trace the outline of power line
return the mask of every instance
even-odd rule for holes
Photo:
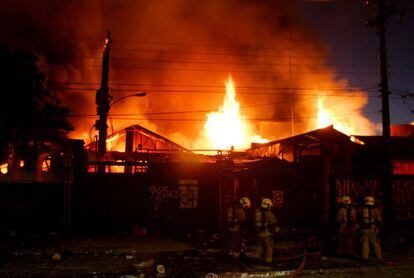
[[[176,111],[166,111],[158,112],[136,113],[117,114],[113,114],[111,115],[118,116],[140,116],[159,115],[180,114],[204,113],[214,112],[217,111],[217,108],[213,109],[198,110]],[[294,102],[296,103],[301,102],[308,101],[313,98],[315,98],[318,96],[311,96],[307,98],[299,100],[294,100],[290,99],[278,102],[266,103],[255,104],[246,106],[241,106],[240,109],[242,110],[260,107],[267,106],[284,104]],[[72,114],[72,116],[90,116],[94,118],[95,114]]]
[[[346,56],[342,55],[338,56],[320,55],[309,55],[305,56],[291,55],[277,55],[269,53],[262,53],[258,54],[258,53],[253,54],[249,53],[240,53],[218,52],[211,52],[195,51],[171,50],[136,48],[113,48],[114,52],[140,52],[157,53],[180,54],[186,54],[212,56],[222,56],[239,57],[243,56],[244,57],[263,57],[286,58],[308,58],[321,59],[325,58],[346,59],[352,58],[365,59],[376,59],[376,56],[358,56],[350,55]]]
[[[218,110],[216,109],[210,109],[208,110],[197,110],[185,111],[155,112],[143,113],[135,114],[137,113],[125,114],[112,114],[112,116],[122,118],[126,116],[145,116],[156,115],[177,114],[200,113],[216,112]],[[260,106],[271,105],[283,104],[285,103],[292,102],[292,100],[286,100],[281,102],[273,103],[259,104],[240,107],[243,110]],[[346,96],[340,100],[330,104],[324,106],[325,109],[339,104],[349,99],[352,96]],[[77,117],[94,118],[97,116],[93,114],[72,114],[73,117]],[[310,111],[311,112],[316,113],[320,109],[314,109],[307,111],[306,115],[308,115]],[[298,102],[309,101],[310,98],[314,98],[315,97],[311,97],[307,99],[303,99],[299,101],[295,102],[296,103]],[[296,114],[295,119],[297,115],[299,115],[299,119],[302,114]],[[243,116],[247,116],[249,115],[245,115]]]
[[[153,41],[153,42],[146,41],[122,40],[117,39],[116,42],[127,43],[125,44],[154,45],[162,45],[184,47],[194,47],[213,48],[217,49],[218,48],[242,49],[257,50],[283,50],[290,51],[288,50],[307,49],[314,49],[318,46],[312,45],[296,45],[298,44],[284,46],[284,47],[259,46],[255,45],[255,46],[242,45],[218,44],[206,44],[188,43],[166,42],[157,42]],[[335,49],[335,51],[348,51],[375,52],[377,49],[351,49]]]
[[[205,122],[207,118],[145,118],[123,117],[118,117],[111,115],[114,120],[128,120],[145,121],[143,120],[152,121],[167,121],[172,122],[170,121],[185,122]],[[290,120],[292,116],[271,116],[273,117],[253,118],[242,118],[243,121],[256,122],[270,122],[286,120]],[[295,115],[295,119],[304,119],[317,118],[317,115]],[[337,118],[348,117],[354,114],[352,113],[348,113],[346,114],[333,114],[330,116]],[[70,117],[79,118],[89,118],[93,119],[98,116],[72,116]],[[378,111],[374,111],[370,112],[366,112],[363,114],[376,114],[381,113]]]
[[[308,66],[315,66],[315,63],[276,63],[250,62],[231,62],[220,60],[222,61],[202,60],[188,60],[182,59],[178,60],[170,59],[145,59],[123,58],[112,58],[111,61],[121,61],[134,62],[132,65],[140,63],[148,63],[155,64],[153,63],[172,64],[179,64],[212,65],[236,65],[253,66],[257,67],[262,66],[287,66],[291,67]],[[375,67],[378,65],[372,64],[340,64],[336,63],[333,65],[325,65],[329,67],[335,66],[346,67]],[[85,59],[94,59],[99,60],[99,57],[87,57],[83,56],[75,59],[75,60],[82,61]]]
[[[255,47],[251,49],[238,52],[224,52],[226,51],[218,52],[215,50],[218,48],[211,48],[215,51],[202,51],[183,49],[167,49],[141,48],[137,47],[131,48],[125,47],[113,48],[115,53],[145,53],[170,54],[175,56],[180,55],[197,55],[209,57],[213,56],[217,56],[221,58],[228,56],[229,57],[268,57],[279,58],[318,59],[326,59],[324,58],[332,59],[377,59],[377,55],[365,55],[357,54],[359,55],[352,54],[352,49],[346,50],[331,49],[330,51],[335,52],[335,51],[344,52],[339,55],[333,55],[324,53],[308,55],[307,54],[301,55],[294,54],[293,56],[286,53],[282,54],[275,54],[271,51],[267,51],[259,52],[260,49]],[[76,48],[83,49],[87,49],[93,51],[102,51],[102,48],[98,46],[93,47],[88,45],[76,45]],[[279,51],[284,50],[287,52],[294,49],[276,49]],[[348,51],[349,54],[344,54]],[[358,49],[354,50],[358,52]]]
[[[166,92],[203,92],[224,93],[224,89],[223,86],[205,86],[201,85],[197,86],[196,85],[192,86],[164,85],[155,85],[154,87],[176,87],[171,89],[159,89],[152,88],[153,86],[149,85],[130,84],[124,86],[132,86],[137,88],[120,88],[112,87],[111,89],[114,91],[130,91],[141,90],[145,88],[151,88],[151,91]],[[277,87],[269,86],[271,87],[257,86],[237,86],[237,92],[247,90],[266,90],[289,91],[324,91],[347,92],[358,92],[366,90],[373,90],[377,88],[374,86],[369,87],[353,88],[323,87]],[[70,86],[71,84],[78,85],[93,85],[93,83],[53,83],[56,84],[70,85],[68,86],[56,86],[52,85],[52,87],[56,89],[73,90],[98,90],[94,87],[74,87]],[[194,89],[183,89],[179,87],[200,88],[196,90]],[[113,83],[112,85],[122,86],[121,83]],[[210,90],[215,89],[217,90]]]
[[[129,44],[138,45],[163,46],[186,47],[197,47],[217,49],[218,48],[238,49],[261,50],[283,50],[308,49],[314,49],[318,47],[317,45],[306,45],[300,44],[299,46],[296,42],[303,42],[299,39],[290,38],[289,42],[285,42],[286,46],[280,47],[270,46],[246,45],[224,44],[198,43],[179,42],[157,41],[132,40],[130,39],[113,39],[114,44]],[[64,40],[72,42],[75,40],[82,41],[87,41],[98,42],[102,43],[105,41],[101,38],[92,38],[88,36],[73,36],[55,35],[52,39]],[[359,52],[376,52],[376,49],[360,49],[344,48],[340,49],[335,47],[334,51],[347,52],[347,51],[352,52],[358,51]],[[295,44],[288,44],[292,41]]]
[[[261,95],[284,96],[334,96],[332,97],[339,96],[347,96],[347,93],[325,94],[317,93],[311,94],[307,93],[307,94],[303,93],[299,94],[300,93],[286,93],[264,92],[252,92],[238,91],[237,94],[240,95]],[[223,91],[203,90],[168,90],[156,89],[154,90],[150,90],[150,93],[182,93],[187,94],[185,93],[208,94],[219,94],[223,95],[224,93]],[[53,88],[56,90],[60,90],[63,92],[77,92],[82,93],[90,91],[94,92],[98,89],[94,88]],[[126,92],[135,92],[139,89],[111,89],[111,91]],[[370,95],[365,94],[361,95],[354,95],[353,97],[365,98],[366,97],[379,97],[379,95]],[[326,91],[324,90],[308,90],[311,91]],[[352,90],[348,91],[352,93]]]
[[[112,63],[111,68],[114,69],[124,69],[128,70],[131,69],[135,69],[143,71],[173,71],[196,72],[207,72],[211,73],[215,72],[222,73],[229,73],[229,70],[223,69],[193,68],[162,67],[133,66],[121,65],[113,65]],[[230,70],[231,73],[248,74],[274,74],[281,73],[304,74],[308,74],[310,71],[299,71],[295,70],[291,71],[286,70],[268,71],[259,70],[255,71],[249,70]],[[377,72],[371,71],[364,71],[340,71],[341,74],[374,74]],[[100,68],[100,65],[80,64],[72,64],[70,65],[86,68]],[[312,72],[319,73],[329,72],[331,70],[327,67],[320,65],[321,69],[312,69]]]
[[[268,86],[246,85],[240,86],[236,86],[236,90],[243,89],[276,90],[311,90],[321,90],[344,91],[358,91],[366,89],[373,89],[377,88],[377,84],[369,83],[364,84],[355,84],[349,88],[345,88],[337,86],[331,87],[286,87]],[[146,87],[174,87],[178,88],[182,87],[189,88],[209,88],[224,89],[224,85],[188,84],[166,83],[152,83],[148,84],[128,83],[124,83],[114,82],[109,85],[120,86]],[[101,85],[97,82],[74,82],[76,81],[64,82],[52,81],[48,84],[55,85],[97,85]]]

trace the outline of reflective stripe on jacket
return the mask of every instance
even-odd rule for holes
[[[356,217],[357,219],[356,210],[351,206],[343,206],[338,210],[337,220],[340,225],[352,226],[356,224]]]
[[[363,229],[367,229],[376,228],[378,224],[382,222],[382,219],[379,210],[376,208],[366,206],[362,208],[361,217],[361,228]]]
[[[268,210],[263,210],[257,209],[255,215],[255,226],[258,231],[258,235],[261,236],[271,236],[275,233],[277,228],[276,223],[277,223],[276,218],[272,212]]]
[[[247,220],[246,212],[244,208],[239,205],[232,207],[228,209],[227,216],[227,221],[229,226],[229,230],[233,232],[237,232],[241,230],[242,228],[243,223]]]

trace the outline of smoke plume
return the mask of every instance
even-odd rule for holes
[[[91,128],[96,118],[95,91],[99,85],[102,46],[107,30],[111,30],[113,39],[111,53],[110,85],[114,99],[140,91],[148,91],[146,98],[129,98],[116,104],[111,110],[112,128],[117,130],[132,124],[139,124],[156,131],[187,147],[192,147],[203,127],[208,112],[216,109],[221,105],[225,91],[224,82],[230,73],[235,81],[237,96],[243,114],[264,138],[275,139],[316,128],[317,95],[326,95],[325,103],[349,121],[361,123],[358,132],[367,134],[375,132],[374,126],[359,112],[367,102],[367,97],[347,97],[344,91],[339,96],[338,89],[347,89],[348,82],[337,77],[335,71],[325,65],[326,48],[314,39],[312,33],[301,21],[301,11],[297,1],[256,1],[240,0],[212,1],[204,0],[194,1],[186,0],[152,1],[137,0],[65,1],[47,0],[30,2],[5,0],[0,9],[0,24],[7,27],[0,30],[1,37],[6,44],[17,47],[34,49],[43,56],[50,83],[61,99],[72,111],[75,130],[71,137],[87,138],[95,133]],[[365,95],[362,90],[351,93],[360,96]],[[349,115],[354,110],[356,114]]]

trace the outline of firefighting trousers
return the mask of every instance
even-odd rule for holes
[[[377,236],[375,229],[363,229],[361,230],[362,242],[362,250],[361,255],[363,259],[368,259],[369,257],[370,249],[370,245],[373,247],[375,256],[378,259],[382,259],[382,254],[381,249],[380,242]]]
[[[258,244],[256,252],[256,257],[259,259],[261,259],[264,252],[264,261],[268,263],[272,263],[273,259],[273,241],[272,237],[268,236],[258,236]]]
[[[243,237],[241,232],[239,231],[235,232],[231,232],[230,236],[232,237],[230,238],[231,244],[231,252],[233,257],[239,257],[242,249]]]
[[[346,227],[348,226],[343,225],[339,227],[338,246],[338,254],[341,255],[345,254],[350,255],[354,255],[354,245],[356,233],[356,226]]]

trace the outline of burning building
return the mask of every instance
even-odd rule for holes
[[[29,40],[44,56],[44,69],[49,74],[50,82],[64,103],[71,108],[75,130],[70,136],[87,141],[85,166],[73,184],[74,220],[83,225],[98,223],[109,226],[114,223],[123,227],[134,224],[144,225],[151,216],[158,225],[170,219],[185,220],[189,229],[193,221],[201,226],[220,226],[224,210],[245,193],[257,203],[263,196],[272,196],[281,211],[295,206],[295,219],[303,219],[304,208],[315,213],[311,223],[319,222],[318,214],[328,219],[334,200],[330,188],[337,184],[345,184],[354,175],[358,154],[367,149],[369,139],[350,134],[374,135],[378,130],[362,111],[367,103],[372,86],[358,85],[352,86],[325,62],[330,52],[306,27],[299,24],[300,10],[296,1],[196,1],[177,0],[166,2],[130,1],[104,1],[97,4],[87,1],[65,4],[48,1],[49,6],[30,5],[9,0],[8,6],[20,13],[18,17],[9,19],[7,26],[17,18],[31,27],[9,33],[19,35],[13,43],[24,46]],[[102,42],[100,36],[106,32],[107,26],[111,26],[113,40],[109,72],[111,94],[122,99],[126,93],[146,90],[149,95],[143,100],[131,99],[111,108],[110,119],[113,132],[107,139],[106,145],[109,151],[102,157],[97,154],[96,139],[91,129],[96,119],[94,96],[100,80]],[[298,200],[292,197],[296,191],[312,197],[306,206],[292,205]],[[27,29],[36,34],[35,38],[26,35]],[[105,172],[96,171],[100,165],[105,167]],[[232,77],[225,80],[225,92],[222,83],[229,73]],[[206,220],[202,223],[197,215],[203,215]]]
[[[320,186],[315,192],[323,193],[318,198],[320,203],[325,203],[320,211],[326,221],[335,216],[336,202],[342,195],[350,195],[357,203],[361,204],[365,195],[373,195],[377,197],[379,205],[382,209],[384,198],[384,174],[387,170],[385,162],[384,144],[382,136],[365,136],[355,135],[349,136],[336,130],[332,126],[319,129],[295,136],[262,144],[253,144],[251,149],[247,151],[254,157],[277,157],[284,160],[293,162],[299,167],[302,174],[308,175],[307,180],[314,182]],[[394,137],[391,137],[389,155],[392,162],[392,196],[394,221],[412,221],[413,210],[412,201],[414,196],[412,191],[414,181],[412,144],[414,143],[410,126],[402,127],[392,127]],[[394,136],[403,134],[407,136]]]
[[[88,155],[88,172],[97,172],[99,164],[106,164],[106,172],[125,173],[131,173],[146,171],[148,163],[159,161],[172,161],[187,158],[189,161],[196,158],[189,150],[170,140],[139,125],[133,125],[112,134],[106,140],[108,151],[103,158],[98,155],[98,142],[96,141],[89,144],[85,147]]]

